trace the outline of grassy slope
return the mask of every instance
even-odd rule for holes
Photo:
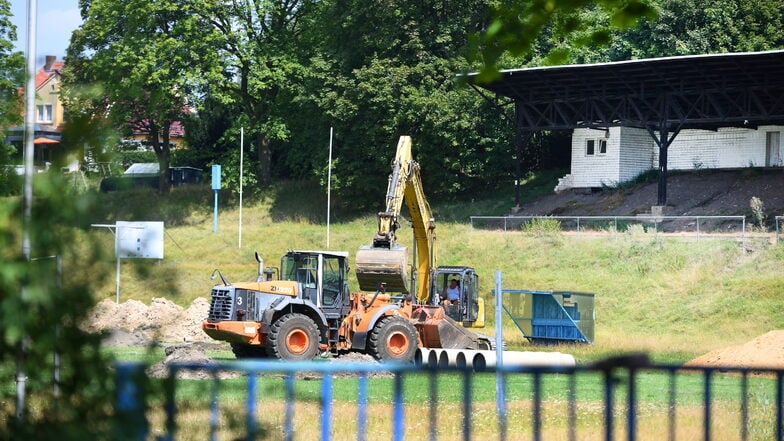
[[[474,265],[481,277],[483,291],[488,299],[495,269],[503,270],[505,288],[596,292],[597,344],[591,348],[568,348],[580,358],[588,359],[622,350],[639,349],[656,351],[664,361],[682,361],[713,348],[741,342],[772,329],[784,327],[784,314],[778,306],[778,296],[784,289],[784,279],[779,270],[784,253],[782,246],[761,249],[752,253],[743,252],[734,242],[663,239],[644,233],[618,235],[610,238],[595,238],[471,230],[466,220],[438,222],[439,263]],[[238,211],[234,200],[222,202],[218,233],[212,233],[211,197],[207,188],[177,190],[166,199],[146,193],[102,195],[105,220],[165,220],[167,224],[165,245],[166,258],[160,262],[137,260],[124,263],[122,275],[122,298],[148,302],[154,297],[166,297],[184,306],[197,297],[208,297],[212,283],[208,275],[217,267],[232,281],[255,278],[254,249],[262,253],[267,264],[277,265],[279,257],[288,249],[326,249],[326,228],[322,218],[324,197],[301,184],[283,186],[258,197],[246,198],[243,213],[243,248],[238,248]],[[330,249],[353,252],[369,241],[377,225],[372,213],[350,218],[350,206],[340,202],[331,229]],[[506,203],[497,199],[471,204],[452,203],[434,207],[437,218],[465,219],[472,214],[483,214]],[[109,276],[95,286],[100,298],[114,298],[114,278]],[[103,230],[84,233],[110,251],[113,237]],[[514,347],[524,343],[517,330],[507,322],[506,337]],[[112,275],[113,263],[109,258],[91,272]],[[408,243],[408,224],[404,221],[402,239]],[[492,324],[492,311],[487,312]]]

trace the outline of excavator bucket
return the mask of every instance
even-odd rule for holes
[[[384,248],[368,246],[363,246],[357,251],[355,270],[360,289],[364,291],[374,291],[378,289],[379,283],[386,283],[386,292],[394,292],[409,293],[408,258],[408,248],[400,245],[395,245],[391,248]]]

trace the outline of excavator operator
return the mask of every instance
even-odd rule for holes
[[[441,298],[444,304],[447,305],[458,304],[460,299],[460,294],[459,283],[456,278],[452,278],[449,282],[449,286],[442,292]]]

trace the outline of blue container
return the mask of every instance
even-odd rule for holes
[[[505,311],[529,341],[539,344],[551,344],[572,342],[593,343],[594,339],[594,294],[573,292],[536,291],[522,290],[503,290],[505,295],[503,305]]]

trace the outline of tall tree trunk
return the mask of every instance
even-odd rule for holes
[[[269,186],[272,182],[271,169],[271,143],[269,138],[260,133],[257,134],[258,156],[257,176],[259,185],[261,187]]]
[[[159,192],[164,193],[169,192],[171,186],[170,173],[169,169],[170,165],[170,155],[169,132],[171,123],[167,121],[160,126],[156,123],[150,123],[149,130],[150,141],[156,154],[159,165],[159,179],[158,186]]]

